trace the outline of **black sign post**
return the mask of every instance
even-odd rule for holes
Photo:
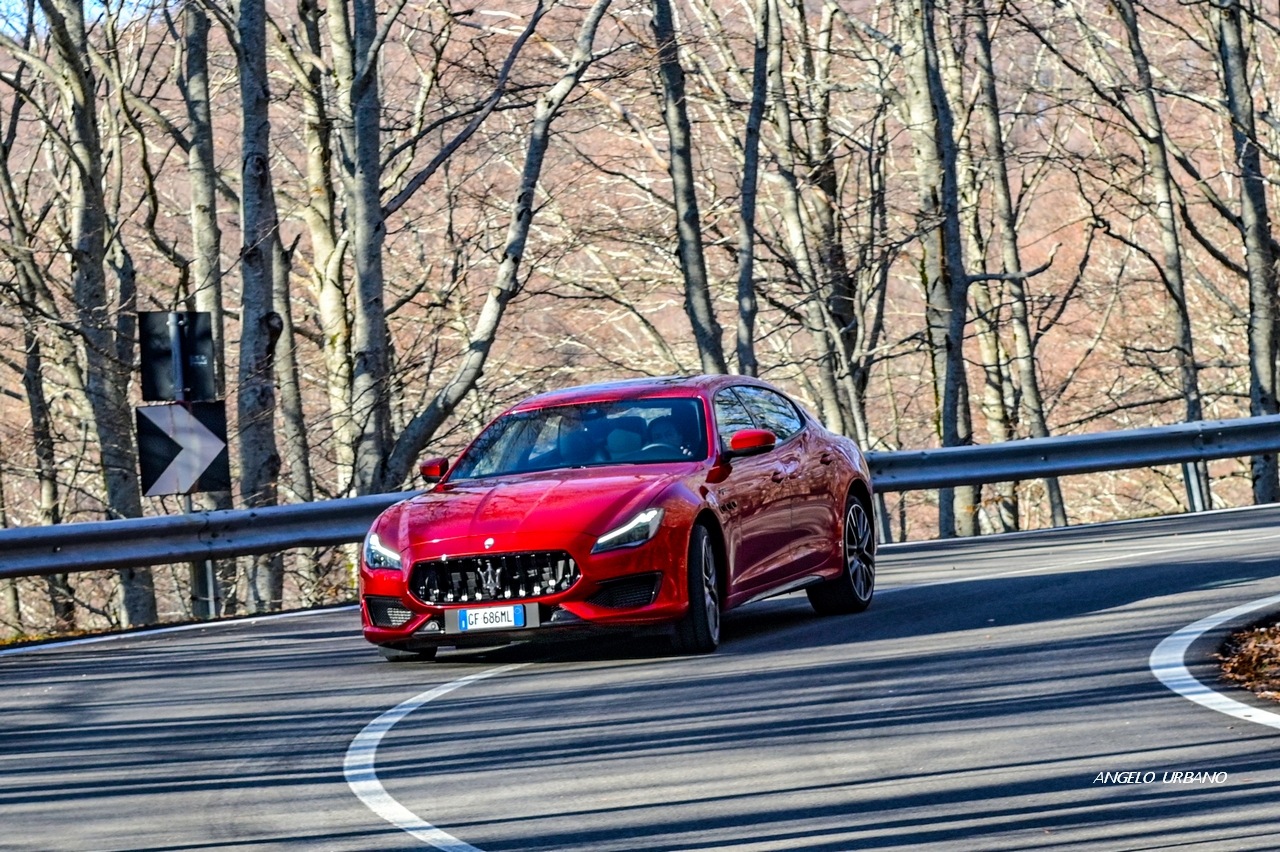
[[[192,492],[231,490],[227,447],[225,400],[217,400],[211,314],[207,312],[140,312],[138,321],[143,398],[147,401],[173,404],[138,407],[136,414],[141,485],[146,496],[184,494],[184,512],[192,513]],[[193,603],[197,616],[216,617],[219,607],[212,561],[206,559],[203,565],[192,564]]]
[[[214,351],[211,316],[209,312],[139,312],[139,327],[143,398],[147,401],[214,401],[217,397],[214,375]]]

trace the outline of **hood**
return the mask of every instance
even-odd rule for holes
[[[565,470],[478,481],[447,483],[438,491],[428,492],[402,504],[400,523],[401,546],[414,546],[451,539],[532,533],[583,533],[597,537],[650,505],[665,487],[681,478],[678,472],[615,475],[587,470]]]

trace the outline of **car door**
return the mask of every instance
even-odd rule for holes
[[[792,520],[797,534],[793,544],[796,571],[803,573],[830,567],[831,559],[841,557],[840,519],[843,508],[842,495],[836,492],[837,451],[833,447],[827,434],[809,421],[800,436],[803,446],[797,482],[797,495],[792,504]]]
[[[725,520],[725,530],[729,553],[730,604],[749,596],[765,582],[762,578],[776,572],[790,557],[790,512],[786,490],[790,471],[787,458],[774,450],[758,455],[734,459],[723,472],[723,479],[711,485]],[[720,451],[727,449],[732,435],[743,429],[761,428],[731,387],[717,392],[713,401]]]
[[[829,546],[829,542],[821,542],[818,514],[822,508],[814,493],[822,494],[822,484],[809,459],[809,434],[805,427],[806,422],[794,405],[784,396],[770,389],[754,386],[745,386],[737,389],[738,395],[757,422],[777,436],[778,445],[774,452],[783,475],[780,485],[779,511],[785,511],[787,520],[786,555],[761,576],[761,584],[765,586],[778,585],[803,573],[805,569],[816,565],[815,549],[822,544]]]

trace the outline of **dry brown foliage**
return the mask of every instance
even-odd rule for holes
[[[1280,701],[1280,614],[1274,614],[1230,635],[1217,656],[1221,661],[1222,678],[1253,692],[1260,697]]]

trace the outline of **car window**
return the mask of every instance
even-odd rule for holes
[[[751,412],[764,428],[774,433],[780,443],[786,440],[801,430],[803,421],[791,402],[780,394],[765,388],[748,386],[734,388]]]
[[[727,447],[731,436],[740,430],[758,428],[750,414],[731,388],[726,388],[717,393],[714,399],[714,408],[719,434],[722,440],[722,445]]]

